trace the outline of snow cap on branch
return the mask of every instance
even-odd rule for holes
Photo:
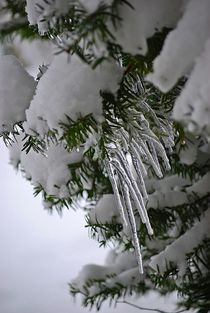
[[[194,226],[177,239],[164,250],[151,258],[150,267],[154,269],[159,269],[162,274],[167,269],[167,265],[170,262],[176,264],[179,268],[183,269],[183,264],[186,260],[186,254],[190,253],[195,248],[207,237],[209,237],[210,213],[210,208],[204,214],[200,221],[197,221]]]
[[[183,17],[180,20],[176,28],[170,32],[166,39],[162,50],[159,56],[154,60],[154,73],[148,75],[148,80],[155,84],[161,91],[166,92],[170,90],[176,83],[180,77],[187,74],[194,64],[197,58],[202,52],[206,42],[209,37],[210,21],[210,0],[204,0],[198,1],[196,0],[191,0],[187,3]],[[169,5],[171,5],[171,1],[168,1]]]
[[[171,1],[165,0],[132,0],[127,4],[122,4],[119,8],[119,14],[122,21],[119,27],[116,29],[114,34],[118,43],[120,44],[125,51],[134,54],[143,54],[143,55],[147,53],[147,44],[146,40],[150,37],[158,30],[160,30],[164,27],[174,27],[177,21],[181,14],[182,6],[182,0],[175,0]]]
[[[93,114],[94,118],[101,120],[102,116],[102,104],[100,94],[100,90],[115,92],[122,76],[122,70],[114,63],[108,62],[104,62],[93,71],[90,66],[83,62],[75,55],[69,59],[66,53],[55,56],[55,57],[47,72],[43,76],[40,81],[37,88],[36,94],[33,99],[29,108],[26,113],[27,121],[24,126],[27,133],[31,133],[33,130],[37,132],[42,136],[48,129],[58,129],[60,121],[65,122],[67,116],[76,121],[79,117],[83,117],[89,114]]]
[[[115,199],[113,194],[106,194],[100,199],[94,208],[90,211],[89,216],[92,222],[94,223],[98,221],[101,223],[112,222],[112,219],[115,217],[119,217],[119,213],[117,209]]]
[[[102,283],[102,287],[106,286],[107,288],[111,288],[120,284],[125,286],[130,283],[136,282],[141,280],[141,276],[138,274],[138,270],[136,261],[134,253],[126,251],[126,252],[113,253],[107,264],[103,266],[94,264],[89,264],[83,267],[76,278],[73,280],[72,284],[75,288],[79,289],[84,292],[91,296],[100,292],[100,283],[97,287],[94,281],[105,281]]]
[[[47,1],[43,0],[27,0],[26,3],[26,11],[30,25],[38,25],[38,27],[40,34],[45,34],[48,30],[48,26],[47,19],[55,15],[55,16],[59,16],[63,15],[68,12],[68,10],[70,6],[71,0],[51,0]]]
[[[17,58],[11,55],[4,55],[0,57],[0,115],[0,132],[9,132],[13,130],[13,126],[18,122],[25,120],[25,111],[29,106],[34,93],[36,87],[36,83],[32,76],[28,74]]]
[[[68,183],[71,181],[71,175],[67,165],[77,163],[81,161],[83,157],[83,154],[81,150],[79,151],[74,150],[69,153],[69,152],[64,149],[63,145],[56,145],[52,143],[49,145],[44,154],[35,152],[31,149],[28,154],[24,149],[22,152],[23,144],[21,135],[16,137],[16,141],[9,147],[10,153],[10,161],[16,168],[19,163],[27,179],[31,180],[31,183],[36,187],[42,186],[42,187],[48,195],[56,196],[62,198],[69,197],[72,190],[71,189]]]
[[[195,66],[189,78],[183,91],[180,96],[176,100],[173,112],[173,116],[175,120],[183,121],[186,124],[189,131],[207,129],[209,135],[210,129],[210,81],[209,77],[210,69],[210,38],[206,43],[204,51],[200,57],[198,58]],[[210,19],[210,13],[209,16]]]

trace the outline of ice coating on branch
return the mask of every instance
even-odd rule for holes
[[[32,76],[28,74],[17,58],[11,55],[4,55],[0,57],[0,132],[8,132],[12,131],[15,123],[26,120],[25,111],[29,106],[34,93],[36,87],[36,83]]]
[[[22,152],[23,144],[21,136],[17,136],[16,141],[9,147],[10,153],[10,161],[16,168],[19,162],[20,166],[23,170],[25,175],[27,179],[30,179],[32,184],[36,187],[41,185],[47,194],[56,196],[61,198],[70,197],[71,187],[68,185],[71,180],[71,175],[67,165],[71,164],[76,163],[81,161],[83,157],[82,151],[75,151],[69,152],[64,149],[62,145],[55,145],[51,143],[46,150],[45,154],[35,152],[31,149],[28,154],[24,149]]]
[[[24,126],[27,133],[31,133],[32,129],[42,135],[49,129],[58,129],[60,121],[65,122],[67,116],[74,120],[92,113],[96,119],[102,119],[102,104],[100,94],[100,90],[106,90],[114,92],[117,90],[119,82],[121,78],[122,72],[115,63],[105,62],[93,70],[90,66],[83,62],[75,55],[69,59],[67,53],[63,53],[56,56],[46,73],[41,79],[39,83],[34,97],[29,108],[26,113],[27,121]]]
[[[148,171],[151,168],[158,177],[163,177],[163,169],[168,170],[170,169],[169,161],[164,147],[165,141],[160,141],[155,132],[155,127],[149,123],[149,119],[147,120],[142,112],[144,110],[151,115],[155,122],[156,127],[160,127],[162,134],[169,138],[166,142],[167,148],[171,148],[174,144],[170,121],[167,126],[163,127],[164,122],[158,119],[155,112],[147,105],[146,101],[140,101],[137,105],[137,109],[141,109],[139,114],[135,121],[137,126],[127,131],[127,124],[115,131],[112,137],[111,144],[107,144],[107,158],[105,162],[106,169],[112,186],[114,195],[124,228],[125,233],[129,230],[137,258],[139,273],[143,273],[142,259],[139,239],[138,239],[136,218],[134,215],[135,210],[139,213],[140,221],[145,225],[149,235],[153,235],[153,230],[151,226],[147,210],[147,204],[148,196],[145,183]],[[137,95],[140,89],[141,91],[140,80],[138,76],[135,82],[133,88],[137,87]],[[159,162],[161,158],[163,162]]]
[[[187,73],[192,67],[196,61],[196,59],[202,52],[206,42],[209,37],[210,21],[210,0],[204,0],[199,1],[195,0],[190,0],[186,6],[185,11],[176,28],[170,32],[166,39],[160,55],[154,60],[154,73],[148,75],[148,80],[155,84],[161,91],[166,92],[175,85],[179,78]],[[168,1],[170,6],[171,1]]]
[[[48,22],[47,24],[48,19],[52,17],[53,16],[59,16],[63,15],[68,12],[68,10],[72,1],[70,0],[47,0],[49,1],[41,0],[27,0],[26,3],[26,11],[30,25],[38,25],[38,27],[40,34],[45,34],[48,30]]]
[[[181,94],[177,99],[173,111],[173,116],[175,120],[183,121],[188,129],[189,131],[207,129],[209,134],[210,128],[210,89],[210,81],[209,77],[210,69],[210,38],[206,43],[205,48],[201,56],[197,59],[196,64],[186,84],[184,89]],[[209,11],[210,9],[210,2],[209,4]],[[210,18],[210,12],[209,14],[209,20]]]
[[[118,43],[120,44],[125,51],[134,54],[146,54],[147,50],[147,44],[146,39],[153,35],[157,31],[155,30],[160,30],[164,27],[174,27],[181,13],[183,1],[179,0],[167,1],[169,0],[132,0],[128,2],[131,5],[124,4],[119,7],[119,14],[122,19],[122,22],[114,34]]]
[[[204,214],[201,219],[201,220],[196,222],[192,228],[187,231],[181,236],[168,246],[167,246],[165,250],[161,252],[157,255],[153,256],[149,265],[154,269],[159,269],[162,274],[167,268],[167,263],[172,262],[182,269],[182,264],[185,263],[186,254],[192,252],[194,248],[198,246],[204,238],[209,237],[210,213],[210,208]]]

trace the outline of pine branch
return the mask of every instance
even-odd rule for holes
[[[184,310],[180,310],[175,312],[164,311],[159,309],[154,309],[143,307],[141,307],[135,304],[129,302],[125,300],[121,301],[117,301],[117,303],[123,304],[126,304],[130,306],[131,306],[140,310],[144,310],[156,312],[163,313],[178,313],[185,312],[185,308]]]
[[[31,30],[29,27],[27,17],[25,16],[21,16],[19,17],[13,18],[12,20],[0,23],[0,37],[2,40],[5,36],[9,35],[13,35],[16,31],[17,32],[25,31],[26,34],[26,31],[33,34],[33,37],[35,37],[35,35]]]
[[[0,31],[3,32],[1,31],[7,32],[11,32],[16,29],[21,27],[29,25],[28,24],[28,22],[27,17],[24,17],[20,16],[20,17],[15,18],[9,21],[4,22],[0,23]]]

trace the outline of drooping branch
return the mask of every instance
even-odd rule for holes
[[[185,312],[185,308],[184,310],[180,310],[175,312],[164,311],[159,309],[155,309],[143,307],[137,305],[129,302],[125,300],[121,301],[117,301],[117,303],[123,304],[126,304],[130,306],[131,306],[140,310],[144,310],[149,311],[163,313],[178,313]]]

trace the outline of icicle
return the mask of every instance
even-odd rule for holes
[[[132,184],[133,187],[139,200],[141,206],[144,211],[146,210],[145,205],[143,199],[136,182],[134,177],[132,173],[129,169],[129,165],[125,157],[121,151],[117,151],[116,154],[118,157],[118,159],[121,163],[124,168],[125,172],[127,175]],[[144,214],[146,220],[146,215],[144,212]]]
[[[141,138],[139,143],[144,151],[147,157],[150,164],[158,177],[161,178],[163,177],[163,175],[159,168],[159,164],[157,165],[154,160],[147,146],[143,141]],[[138,152],[139,149],[139,146],[138,145],[135,141],[134,139],[133,142]]]
[[[144,198],[147,199],[148,199],[148,195],[146,189],[145,183],[143,178],[141,168],[139,164],[138,160],[135,156],[132,150],[130,152],[132,160],[135,170],[136,171],[139,182],[140,188]]]
[[[132,208],[128,186],[125,183],[121,185],[124,192],[125,205],[126,207],[130,226],[133,239],[133,242],[135,250],[136,257],[140,273],[141,274],[143,274],[143,269],[142,258],[139,241],[136,227],[136,223]]]
[[[132,183],[126,173],[124,169],[119,161],[115,159],[116,160],[112,160],[112,163],[116,170],[119,172],[120,178],[122,178],[122,181],[125,181],[127,185],[128,185],[134,201],[136,204],[136,206],[142,221],[142,223],[146,224],[146,220],[145,216],[144,211],[133,187]]]
[[[137,83],[138,93],[141,94],[145,93],[145,90],[144,85],[140,76],[138,74],[137,77]]]
[[[143,198],[131,170],[129,170],[129,165],[127,161],[127,160],[122,152],[116,144],[116,148],[115,153],[117,158],[118,156],[118,160],[117,160],[123,169],[124,172],[131,184],[134,191],[134,197],[136,197],[137,195],[139,205],[137,207],[139,213],[141,217],[143,223],[145,223],[149,234],[152,235],[153,235],[153,230],[150,223],[146,208],[144,202]]]
[[[143,101],[142,102],[147,110],[148,113],[149,111],[154,121],[159,128],[161,126],[160,122],[155,113],[152,109],[151,111],[151,108],[145,100]]]
[[[142,177],[146,177],[147,175],[147,171],[141,159],[141,154],[140,156],[139,151],[137,151],[133,143],[131,143],[131,151],[135,157],[138,161],[138,164],[140,168],[142,175]]]
[[[135,147],[132,143],[133,140],[129,142],[129,135],[124,131],[126,130],[121,129],[122,138],[124,138],[124,141],[129,143],[130,148],[128,148],[128,151],[132,151],[135,155],[135,156],[138,161],[141,172],[143,177],[146,177],[147,176],[147,172],[143,163],[141,159],[141,155],[142,153],[137,152],[136,148]]]
[[[124,209],[122,204],[121,199],[118,188],[117,183],[115,177],[114,171],[112,165],[109,161],[110,160],[105,160],[105,167],[106,167],[113,190],[115,199],[121,216],[123,225],[126,227],[127,227],[127,221],[124,213]]]
[[[136,182],[133,176],[132,177],[132,173],[127,170],[126,169],[125,165],[121,159],[122,163],[119,160],[115,159],[116,160],[112,161],[114,165],[117,165],[115,167],[120,173],[123,177],[128,186],[129,186],[133,199],[135,202],[137,206],[137,209],[141,218],[142,222],[145,224],[149,235],[153,235],[153,230],[151,226],[147,212],[141,193],[140,193]],[[124,166],[125,168],[125,169],[123,168]]]
[[[129,150],[129,142],[127,140],[128,135],[126,133],[126,136],[123,135],[124,131],[125,132],[122,128],[120,131],[120,138],[122,141],[124,150],[128,152]]]
[[[148,136],[147,134],[144,134],[141,136],[145,137],[148,141],[152,141],[153,145],[157,148],[156,149],[159,153],[159,154],[163,160],[166,170],[170,170],[171,169],[169,161],[167,155],[163,146],[156,138]]]
[[[150,141],[148,140],[147,142],[149,147],[154,160],[154,161],[158,167],[161,173],[161,169],[157,154],[157,152],[155,148],[154,144],[150,139]]]
[[[172,123],[170,123],[166,126],[164,125],[160,125],[160,130],[162,130],[165,135],[166,133],[166,136],[163,136],[162,141],[163,139],[164,144],[169,150],[170,153],[172,150],[172,146],[173,148],[175,144],[174,140],[174,136]]]

